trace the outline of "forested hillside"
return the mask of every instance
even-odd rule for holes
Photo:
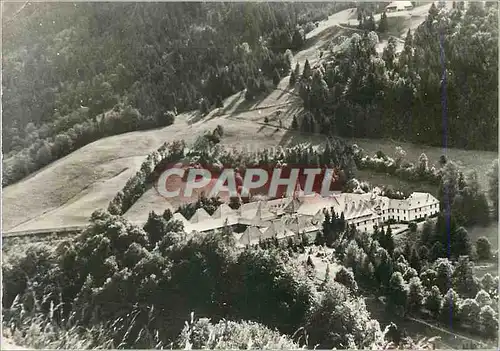
[[[449,11],[432,6],[426,20],[413,32],[408,32],[402,53],[396,55],[396,42],[391,38],[383,53],[377,53],[375,47],[379,39],[375,33],[355,34],[316,71],[306,63],[300,90],[307,112],[301,122],[300,128],[305,131],[321,131],[325,133],[350,137],[366,137],[373,138],[388,137],[436,146],[453,147],[471,149],[498,150],[498,7],[493,1],[484,5],[472,2],[466,11],[456,8]]]
[[[5,166],[3,186],[9,184],[80,147],[102,137],[123,132],[167,125],[173,122],[173,114],[166,111],[184,111],[214,105],[221,99],[245,88],[248,82],[262,82],[271,79],[275,69],[283,75],[290,69],[285,49],[299,50],[304,42],[304,31],[314,28],[313,22],[325,18],[329,14],[352,4],[316,3],[191,3],[109,3],[105,4],[83,3],[28,3],[13,19],[5,21],[3,29],[3,149],[8,161]],[[114,113],[101,115],[112,108]]]

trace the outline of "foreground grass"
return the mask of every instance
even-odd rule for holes
[[[105,349],[113,347],[112,341],[105,329],[100,326],[96,326],[89,329],[84,329],[71,324],[70,320],[63,326],[56,324],[52,319],[52,314],[48,317],[41,314],[29,313],[16,301],[10,309],[3,309],[3,318],[2,333],[5,338],[7,338],[17,345],[21,345],[26,348],[39,349]]]

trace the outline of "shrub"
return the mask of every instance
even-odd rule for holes
[[[478,259],[482,260],[486,260],[491,259],[491,244],[490,242],[487,238],[483,236],[478,239],[476,243],[476,252],[478,256]]]
[[[206,319],[200,319],[193,323],[187,324],[183,330],[178,340],[179,348],[190,349],[223,349],[227,350],[246,349],[271,349],[275,350],[284,349],[297,349],[301,348],[288,337],[270,329],[265,326],[255,322],[241,321],[242,322],[224,321],[220,321],[214,325],[210,320]]]
[[[317,346],[318,349],[345,348],[362,348],[371,346],[376,340],[380,331],[380,327],[377,321],[372,320],[362,298],[353,297],[349,292],[347,288],[335,282],[328,282],[325,287],[325,291],[319,298],[312,308],[307,318],[306,327],[307,334],[309,335],[309,344]]]
[[[489,306],[485,306],[481,308],[479,317],[479,321],[481,328],[485,335],[491,338],[496,338],[498,335],[498,322],[497,315],[493,309]]]

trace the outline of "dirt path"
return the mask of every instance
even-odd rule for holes
[[[424,325],[435,330],[449,335],[466,341],[471,342],[482,347],[487,348],[491,346],[479,340],[468,337],[437,326],[427,322],[421,319],[411,317],[407,317],[408,320]]]

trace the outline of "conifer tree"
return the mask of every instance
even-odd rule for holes
[[[222,99],[220,95],[217,95],[216,102],[216,106],[217,108],[221,108],[223,107],[223,103]]]
[[[280,74],[279,73],[277,69],[278,68],[275,68],[273,74],[273,84],[276,86],[278,86],[281,80]]]
[[[312,69],[311,69],[309,61],[306,59],[304,66],[302,77],[302,78],[306,80],[310,77],[312,76]]]
[[[384,11],[382,15],[381,14],[381,19],[379,23],[378,30],[378,32],[383,33],[387,32],[388,28],[388,21],[386,12]]]
[[[293,70],[290,75],[289,82],[289,84],[292,88],[296,83],[296,78],[295,73]]]
[[[300,77],[300,66],[298,62],[297,61],[294,72],[296,80],[297,78],[297,81]]]

